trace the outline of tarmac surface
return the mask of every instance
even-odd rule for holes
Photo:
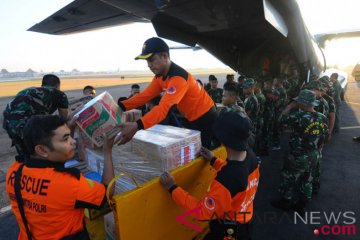
[[[258,192],[255,199],[255,206],[253,240],[310,240],[314,239],[335,240],[360,240],[360,143],[353,141],[353,136],[360,136],[360,82],[350,81],[345,96],[345,100],[340,108],[341,124],[341,131],[333,136],[332,141],[326,145],[323,154],[321,182],[321,188],[319,192],[308,205],[306,215],[301,219],[292,212],[285,213],[272,207],[270,201],[280,198],[277,191],[280,180],[280,175],[289,137],[285,134],[282,138],[281,150],[270,152],[270,156],[262,158],[261,175]],[[9,204],[5,188],[5,175],[8,168],[14,160],[15,150],[10,147],[10,142],[5,131],[0,127],[0,190],[1,194],[0,207],[0,239],[17,239],[18,233],[18,226],[15,218],[9,208]],[[109,87],[102,89],[97,89],[97,93],[107,90],[115,98],[129,95],[130,86],[120,86],[118,87]],[[0,111],[2,111],[11,98],[0,98]],[[68,98],[79,96],[80,91],[67,91]],[[355,226],[356,234],[348,233],[348,224]],[[218,81],[221,88],[225,78],[221,76]],[[207,76],[198,76],[203,82],[207,82]],[[320,230],[319,235],[314,234],[314,230]],[[146,84],[140,84],[143,90]],[[1,113],[0,123],[3,117]]]

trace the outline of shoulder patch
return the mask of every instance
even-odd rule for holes
[[[206,208],[211,211],[215,209],[216,205],[216,203],[214,199],[209,196],[206,196],[204,199],[204,204],[205,208]]]
[[[172,86],[166,90],[166,93],[169,94],[175,94],[176,92],[176,88],[173,86]]]
[[[88,184],[91,188],[94,188],[95,185],[93,181],[87,178],[85,178]]]

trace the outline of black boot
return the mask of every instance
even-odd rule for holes
[[[288,211],[292,209],[292,204],[291,200],[286,199],[282,198],[282,199],[276,201],[272,201],[271,204],[274,207],[280,209],[284,211]]]

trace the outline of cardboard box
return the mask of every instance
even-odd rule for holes
[[[83,97],[71,99],[69,102],[69,109],[71,112],[75,112],[79,110],[87,103],[93,99],[93,96],[83,96]]]
[[[137,132],[132,141],[132,151],[142,156],[152,160],[152,166],[159,170],[164,171],[171,170],[188,163],[195,159],[201,148],[201,142],[200,131],[193,130],[162,125],[155,125],[155,126],[146,130],[142,130]]]
[[[103,136],[104,132],[108,137],[114,137],[120,130],[115,126],[121,123],[121,116],[119,107],[112,97],[109,93],[105,91],[101,94],[90,101],[77,113],[75,115],[77,118],[76,122],[83,131],[93,142],[96,146],[101,147],[103,144]]]

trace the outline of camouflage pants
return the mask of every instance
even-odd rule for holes
[[[319,158],[317,160],[314,165],[315,165],[313,169],[312,168],[312,173],[313,179],[312,186],[313,192],[318,192],[320,188],[320,180],[321,170],[322,154],[320,150],[319,153]]]
[[[277,110],[274,115],[275,119],[273,124],[272,139],[272,145],[275,146],[279,146],[280,144],[281,125],[280,124],[277,120],[278,120],[281,114],[282,113],[278,110]]]
[[[312,182],[313,178],[312,173],[319,158],[319,153],[317,150],[301,154],[289,154],[285,160],[283,169],[281,173],[281,181],[279,190],[283,197],[284,198],[290,200],[295,200],[296,197],[304,201],[310,200],[312,196]]]
[[[23,157],[27,155],[27,150],[24,143],[23,138],[23,132],[22,132],[25,125],[25,121],[17,120],[13,120],[9,121],[4,119],[3,126],[3,127],[12,141],[12,146],[16,146],[15,147],[18,154],[16,157],[18,161],[22,161]]]
[[[274,120],[274,115],[264,113],[264,117],[263,120],[264,120],[262,128],[262,136],[263,142],[262,146],[267,149],[269,147],[270,147],[273,136],[273,127],[275,119]]]

